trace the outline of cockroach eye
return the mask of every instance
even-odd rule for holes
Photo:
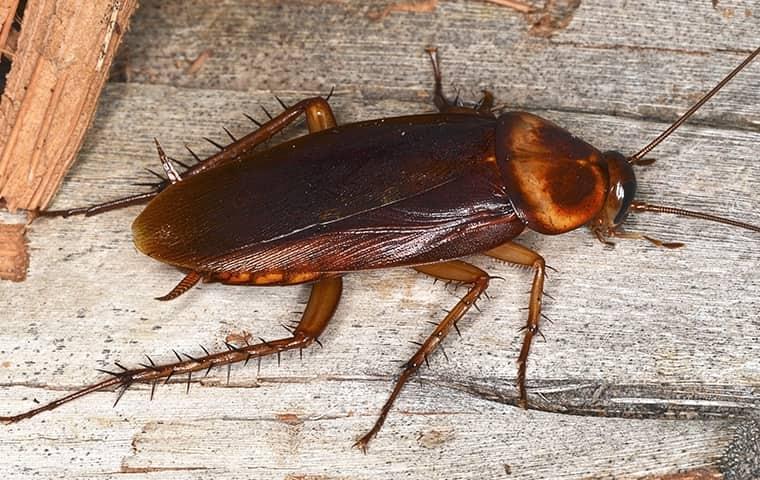
[[[613,222],[616,225],[622,224],[627,215],[631,204],[635,196],[637,184],[636,180],[632,179],[621,184],[619,182],[616,186],[616,193],[621,200],[620,208]]]
[[[627,214],[636,194],[637,184],[632,167],[625,156],[618,152],[614,151],[609,151],[602,154],[607,161],[609,180],[609,187],[604,212],[607,218],[607,222],[612,226],[618,226],[623,222]]]

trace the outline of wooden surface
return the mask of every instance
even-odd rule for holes
[[[95,112],[101,90],[106,82],[112,60],[137,4],[136,0],[90,0],[84,3],[78,0],[31,0],[21,3],[17,0],[1,0],[0,5],[0,49],[3,59],[10,62],[9,70],[0,83],[0,202],[10,210],[44,208],[51,200],[76,157]],[[0,279],[24,280],[28,254],[24,246],[23,225],[0,226]],[[6,235],[12,230],[22,233],[9,241]]]
[[[520,242],[541,252],[556,270],[548,279],[546,342],[536,342],[528,367],[530,398],[543,412],[514,409],[514,377],[530,274],[481,257],[472,260],[505,280],[493,282],[488,300],[461,323],[462,337],[445,341],[448,361],[438,353],[406,389],[366,456],[351,448],[352,442],[369,428],[390,390],[399,365],[427,335],[430,325],[455,303],[457,294],[408,269],[360,273],[345,278],[345,296],[319,347],[260,364],[234,368],[229,386],[222,370],[193,383],[188,396],[182,383],[161,387],[151,403],[147,386],[134,386],[114,409],[112,392],[97,393],[58,410],[0,430],[0,471],[15,478],[254,478],[259,479],[496,478],[751,478],[759,476],[760,386],[760,296],[758,235],[696,221],[643,214],[629,220],[628,229],[688,245],[679,251],[662,251],[641,242],[621,241],[614,250],[603,248],[585,229],[553,238],[526,233]],[[411,8],[387,9],[389,2],[296,1],[281,2],[143,0],[78,162],[53,205],[59,209],[136,191],[131,182],[150,179],[142,168],[158,166],[151,139],[158,137],[170,154],[185,160],[184,142],[208,154],[200,136],[224,140],[223,125],[240,134],[252,128],[241,112],[262,116],[258,104],[276,110],[275,93],[288,101],[337,88],[332,103],[340,122],[430,110],[430,68],[422,47],[440,46],[447,87],[471,98],[487,87],[510,108],[528,109],[560,124],[603,149],[637,150],[760,43],[760,5],[756,2],[611,1],[551,3],[553,11],[529,16],[483,1],[418,2]],[[131,243],[130,223],[138,207],[86,219],[38,220],[30,228],[32,259],[26,283],[0,283],[0,413],[15,413],[101,378],[94,368],[109,368],[115,360],[134,366],[144,355],[171,361],[171,348],[197,355],[199,343],[218,349],[226,336],[247,331],[270,340],[286,333],[279,324],[295,319],[308,293],[307,287],[259,288],[204,285],[170,303],[153,301],[180,281],[181,273],[138,254]],[[747,69],[690,123],[654,152],[657,164],[639,169],[640,199],[721,213],[760,224],[758,184],[760,177],[760,63]]]
[[[23,18],[7,81],[3,83],[0,105],[0,196],[10,210],[44,208],[54,195],[66,172],[75,159],[92,118],[116,50],[129,23],[129,18],[136,7],[136,0],[90,0],[84,3],[77,0],[28,0],[23,11],[16,14]],[[11,14],[2,27],[14,19]],[[0,41],[0,48],[6,51],[6,44]]]

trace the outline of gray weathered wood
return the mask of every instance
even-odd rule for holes
[[[735,460],[726,478],[750,478],[739,472],[750,464],[760,402],[758,235],[695,221],[644,214],[630,219],[629,228],[663,239],[686,241],[687,248],[667,252],[639,242],[621,241],[614,250],[605,249],[584,230],[552,238],[526,233],[520,242],[541,252],[558,272],[549,276],[545,313],[555,321],[543,327],[548,340],[536,343],[528,366],[531,397],[545,412],[513,409],[515,365],[531,274],[481,257],[472,260],[505,280],[493,282],[488,300],[462,322],[462,336],[446,340],[447,361],[439,353],[407,388],[366,456],[349,447],[369,427],[389,392],[399,363],[413,353],[415,345],[459,295],[407,269],[361,273],[346,277],[345,296],[319,347],[264,362],[233,369],[229,387],[223,370],[193,383],[188,396],[183,383],[160,387],[152,403],[147,386],[133,386],[115,409],[113,392],[98,393],[50,413],[0,430],[0,471],[14,477],[174,478],[634,478],[721,465],[729,447]],[[115,79],[107,88],[80,159],[56,199],[56,208],[104,200],[136,190],[130,183],[150,179],[141,168],[157,166],[152,139],[157,136],[170,154],[185,159],[184,142],[203,154],[211,152],[198,138],[224,139],[221,124],[240,134],[252,128],[241,112],[259,115],[259,103],[275,110],[274,93],[289,101],[337,88],[332,102],[340,122],[431,110],[429,64],[421,48],[432,43],[441,48],[446,85],[469,97],[488,87],[510,107],[531,109],[604,149],[637,150],[760,43],[760,6],[755,2],[667,2],[659,1],[582,3],[567,26],[549,38],[529,35],[530,17],[478,1],[440,1],[431,12],[393,13],[377,21],[370,18],[389,2],[341,2],[145,1],[134,19]],[[169,304],[152,300],[172,288],[182,274],[142,256],[132,246],[129,226],[137,207],[86,219],[39,220],[29,228],[33,263],[24,284],[0,283],[0,414],[17,412],[101,378],[94,368],[108,368],[115,360],[133,366],[146,354],[171,361],[171,348],[196,355],[199,343],[219,349],[225,336],[244,331],[269,339],[285,334],[279,324],[294,319],[308,295],[308,287],[252,288],[203,285]],[[754,64],[689,123],[652,154],[660,161],[639,171],[641,199],[717,212],[759,224],[760,66]],[[211,56],[195,74],[187,74],[188,62],[210,48]]]

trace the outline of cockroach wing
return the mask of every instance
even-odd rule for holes
[[[529,228],[544,234],[558,234],[572,230],[589,222],[604,205],[608,187],[608,176],[606,164],[598,150],[560,127],[535,115],[524,112],[510,112],[499,117],[495,143],[496,157],[513,206],[517,214]]]
[[[443,115],[435,114],[393,118],[345,125],[295,139],[170,185],[147,206],[133,224],[134,241],[139,250],[155,259],[180,267],[206,272],[279,270],[326,271],[361,269],[375,267],[371,260],[393,264],[439,260],[419,255],[461,256],[472,253],[458,248],[442,254],[435,248],[477,225],[480,232],[496,217],[519,222],[498,185],[499,170],[495,163],[493,145],[494,119],[462,114]],[[505,235],[515,235],[515,227],[507,225]]]

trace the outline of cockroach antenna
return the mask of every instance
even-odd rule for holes
[[[630,209],[631,212],[645,212],[666,213],[705,220],[745,229],[756,232],[760,232],[760,226],[756,226],[751,224],[721,217],[709,214],[678,208],[648,204],[643,202],[632,202]]]
[[[635,165],[641,163],[646,155],[669,136],[684,123],[699,109],[718,92],[756,57],[760,54],[760,47],[758,47],[739,65],[724,78],[711,90],[706,94],[670,126],[647,145],[635,154],[629,158],[629,163]]]
[[[727,75],[714,87],[664,131],[642,149],[628,159],[628,163],[632,165],[646,165],[653,162],[649,159],[644,158],[647,154],[668,137],[694,114],[700,108],[742,70],[760,54],[760,47],[758,47],[740,64]],[[745,229],[756,232],[760,232],[760,227],[747,223],[729,219],[714,215],[673,207],[656,205],[633,201],[630,205],[629,212],[645,212],[666,213],[705,220]],[[663,246],[667,248],[676,248],[684,245],[680,243],[663,243],[645,236],[639,236],[659,246]],[[616,236],[625,236],[619,234]]]

